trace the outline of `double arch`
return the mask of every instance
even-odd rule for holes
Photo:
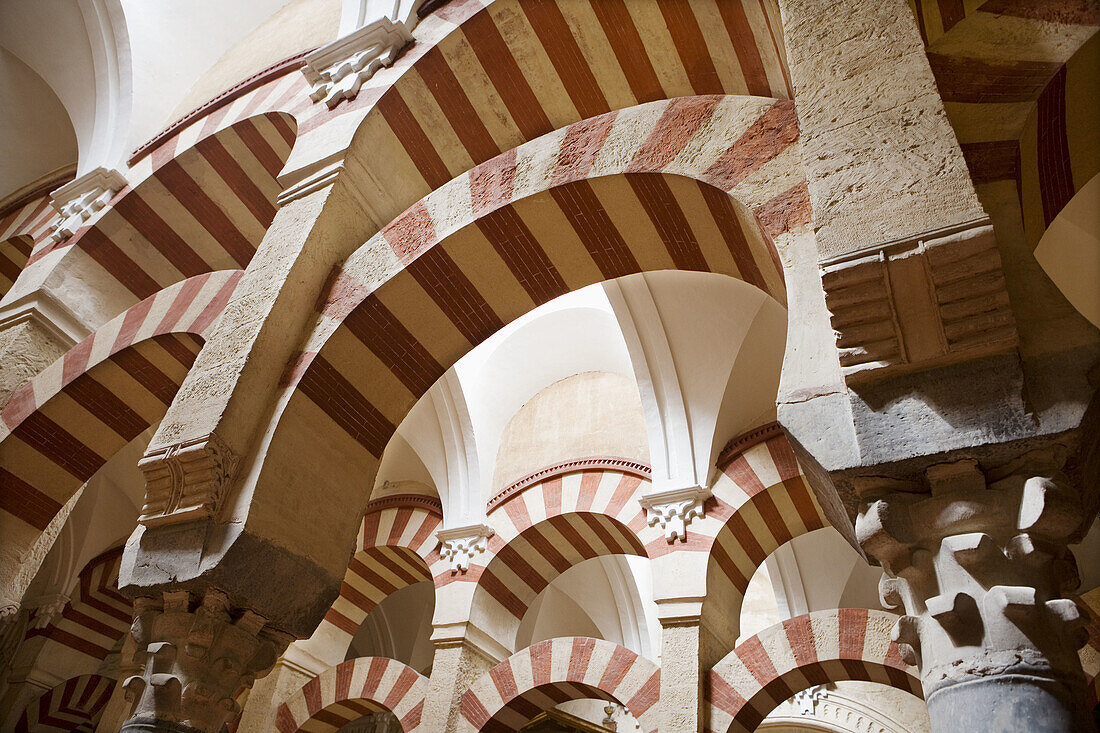
[[[792,103],[758,98],[704,97],[657,102],[569,126],[486,162],[431,193],[374,236],[333,273],[318,303],[319,317],[311,335],[286,370],[290,396],[282,402],[261,473],[276,472],[283,484],[306,480],[307,473],[279,457],[301,452],[289,446],[308,446],[333,472],[333,486],[358,485],[375,471],[384,448],[409,409],[454,362],[506,322],[559,294],[611,277],[653,269],[705,269],[737,277],[747,272],[778,300],[785,301],[780,260],[774,241],[808,234],[809,203],[797,153],[797,124]],[[650,232],[644,237],[624,236],[595,193],[605,184],[614,195],[627,195],[642,211],[630,219]],[[517,212],[516,205],[576,213],[559,227],[540,222],[541,243]],[[676,197],[689,197],[695,222],[713,236],[695,236]],[[317,424],[333,424],[334,437],[323,444],[315,438]],[[664,202],[680,213],[675,222],[659,214]],[[347,518],[332,516],[333,526],[350,535]]]
[[[355,634],[370,612],[389,595],[406,586],[444,577],[447,563],[441,559],[435,533],[442,525],[442,513],[437,499],[420,495],[395,495],[374,500],[368,505],[356,543],[356,551],[350,562],[337,599],[327,612],[313,638],[345,654]]]

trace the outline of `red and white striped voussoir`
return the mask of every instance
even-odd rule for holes
[[[752,731],[768,713],[794,693],[811,686],[831,681],[856,680],[874,681],[923,696],[918,671],[902,662],[897,646],[889,638],[897,617],[884,611],[850,608],[815,612],[799,616],[772,626],[741,643],[711,670],[708,676],[709,733]]]
[[[436,501],[419,496],[387,497],[368,505],[357,541],[357,552],[353,557],[341,586],[341,592],[322,622],[327,636],[345,641],[349,644],[356,631],[373,608],[393,592],[413,583],[432,580],[433,575],[444,571],[446,564],[439,556],[435,532],[443,521]]]
[[[707,533],[718,523],[719,527],[709,548],[712,558],[738,591],[743,593],[756,570],[770,553],[793,538],[828,525],[785,436],[776,426],[765,426],[730,443],[732,450],[725,450],[718,465],[721,471],[712,487],[716,504],[708,512],[707,521],[699,523],[698,532]]]
[[[30,236],[35,243],[40,241],[53,229],[52,224],[60,216],[50,203],[49,195],[45,194],[41,197],[26,203],[0,220],[0,242],[23,235]]]
[[[115,680],[100,675],[84,675],[69,679],[47,692],[28,706],[15,727],[16,733],[92,733],[113,691]]]
[[[502,154],[458,176],[415,203],[360,247],[342,266],[339,278],[345,285],[332,291],[333,300],[320,308],[325,317],[304,350],[317,352],[347,314],[377,288],[378,252],[393,248],[399,267],[479,218],[514,202],[565,184],[597,177],[631,173],[660,173],[697,179],[729,192],[754,211],[785,195],[791,189],[805,184],[798,158],[797,119],[792,102],[756,97],[702,96],[654,102],[584,120],[545,135]],[[789,171],[797,171],[797,181]]]
[[[645,513],[637,499],[651,486],[649,466],[626,459],[594,457],[556,464],[532,474],[536,480],[521,479],[500,493],[489,506],[487,524],[495,530],[496,543],[507,543],[537,523],[557,515],[580,512],[603,514],[630,528],[644,544],[660,532],[646,526]]]
[[[29,630],[28,637],[43,636],[47,638],[46,645],[39,654],[40,658],[59,652],[50,645],[58,644],[90,657],[95,663],[105,659],[122,636],[130,630],[132,619],[132,602],[118,591],[118,576],[122,552],[121,548],[115,548],[91,560],[80,573],[75,591],[70,592],[71,600],[57,619],[46,628]]]
[[[334,666],[308,682],[278,708],[275,727],[281,733],[332,733],[348,723],[371,712],[389,711],[398,719],[405,733],[409,733],[419,727],[428,680],[416,671],[396,660],[378,657],[360,657]]]
[[[140,302],[102,326],[27,383],[15,391],[0,412],[0,441],[5,440],[21,422],[79,376],[123,349],[155,336],[170,333],[191,333],[204,337],[223,310],[243,274],[241,270],[227,270],[198,275],[164,289]]]
[[[537,643],[518,652],[479,677],[462,697],[460,731],[497,730],[485,726],[512,703],[541,687],[568,684],[591,691],[588,696],[608,697],[624,705],[639,722],[643,731],[650,733],[657,730],[657,702],[659,697],[660,669],[652,662],[617,644],[587,637],[561,637]],[[514,723],[509,723],[501,716],[497,721],[501,730],[515,730]]]

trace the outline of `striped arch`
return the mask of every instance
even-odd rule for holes
[[[636,499],[649,488],[651,469],[646,464],[628,459],[608,457],[591,457],[564,462],[544,468],[512,483],[488,502],[487,523],[494,531],[498,542],[502,547],[536,524],[558,515],[583,512],[604,515],[629,528],[644,545],[657,531],[648,529],[644,511]]]
[[[122,548],[115,548],[91,560],[79,574],[78,583],[60,617],[45,628],[28,630],[27,638],[44,637],[47,641],[37,656],[43,660],[61,652],[60,647],[77,652],[86,660],[89,671],[97,669],[99,663],[108,656],[118,641],[130,630],[132,618],[132,602],[118,591],[118,578]],[[75,664],[71,652],[66,655],[69,665]]]
[[[311,441],[307,436],[284,437],[303,426],[331,420],[342,434],[343,456],[359,454],[355,472],[375,468],[387,442],[410,407],[451,364],[506,323],[549,299],[589,284],[643,270],[672,269],[708,270],[746,278],[785,301],[779,257],[770,238],[809,223],[808,200],[797,154],[797,124],[791,103],[757,98],[701,97],[655,103],[586,121],[547,136],[473,169],[416,204],[364,245],[333,276],[320,304],[321,317],[299,360],[287,370],[296,391],[283,413],[274,441]],[[404,267],[379,287],[377,269],[381,252],[393,253],[393,267]],[[727,191],[760,206],[744,206]]]
[[[150,296],[103,326],[15,392],[0,411],[0,535],[4,536],[2,561],[9,568],[18,561],[65,502],[120,449],[163,417],[210,329],[243,275],[240,270],[209,273],[193,277]],[[12,600],[17,601],[23,589],[18,587]]]
[[[16,725],[14,733],[93,733],[114,688],[115,680],[94,674],[75,677],[67,680],[43,695],[26,709]]]
[[[850,608],[809,613],[781,622],[744,641],[709,672],[706,689],[707,733],[735,733],[754,731],[765,716],[783,701],[802,689],[832,681],[857,680],[878,682],[924,697],[917,670],[902,661],[896,645],[890,639],[890,631],[897,617],[883,611]]]
[[[440,559],[435,532],[442,523],[441,507],[435,498],[418,495],[401,495],[374,500],[368,505],[356,545],[356,550],[341,586],[340,595],[326,614],[318,631],[327,638],[335,640],[345,651],[370,611],[389,595],[406,586],[425,581],[443,573],[447,564]]]
[[[495,535],[489,539],[487,551],[474,559],[482,565],[472,563],[466,574],[446,573],[435,578],[437,587],[452,582],[476,582],[471,608],[471,621],[507,647],[513,648],[520,621],[540,593],[559,575],[579,563],[601,556],[625,554],[647,557],[643,542],[632,528],[607,514],[577,510],[557,513],[531,525],[512,538]]]
[[[186,278],[216,270],[245,268],[274,217],[280,186],[276,178],[288,157],[297,132],[295,122],[288,114],[274,112],[250,117],[196,139],[191,147],[179,150],[167,144],[152,152],[143,168],[129,172],[129,183],[98,216],[92,218],[70,238],[57,242],[42,239],[29,258],[29,267],[54,252],[50,266],[41,268],[35,277],[42,278],[59,267],[79,273],[110,293],[128,293],[133,303]],[[117,281],[117,288],[105,284]]]
[[[33,238],[28,234],[18,234],[7,238],[0,238],[0,298],[7,294],[11,289],[22,270],[25,266],[31,253],[33,245]]]
[[[829,525],[807,482],[785,435],[776,423],[746,433],[731,441],[721,453],[717,465],[720,472],[712,487],[716,505],[707,512],[722,524],[710,542],[707,586],[709,595],[717,597],[716,586],[720,584],[732,591],[733,608],[722,608],[721,613],[739,613],[740,605],[753,574],[772,552],[796,537]]]
[[[395,660],[377,657],[361,657],[336,665],[308,682],[279,707],[276,717],[275,728],[280,733],[334,733],[343,726],[369,713],[387,711],[398,717],[403,733],[410,733],[418,728],[429,681],[411,668]]]
[[[1079,653],[1083,670],[1087,680],[1091,703],[1095,706],[1100,702],[1100,586],[1079,596],[1077,600],[1085,627],[1088,632],[1088,640]]]
[[[72,180],[71,170],[65,175],[51,181],[42,188],[33,192],[27,197],[14,202],[0,214],[0,242],[18,237],[29,238],[32,249],[38,242],[43,241],[48,237],[53,223],[58,217],[57,211],[50,205],[48,191],[58,188]]]
[[[751,95],[787,99],[792,98],[777,4],[764,0],[731,3],[720,0],[689,0],[667,5],[635,0],[623,2],[556,0],[473,0],[441,4],[414,31],[417,41],[387,73],[376,74],[348,107],[364,109],[364,119],[349,150],[349,158],[365,165],[379,190],[389,193],[390,201],[377,201],[376,224],[383,225],[421,197],[464,172],[530,140],[588,118],[658,100],[695,95]]]
[[[657,729],[660,669],[652,662],[617,644],[589,637],[561,637],[537,643],[518,652],[478,678],[462,696],[460,730],[473,732],[508,733],[516,731],[538,713],[568,700],[590,698],[598,698],[617,702],[625,706],[638,721],[644,733],[654,733]]]
[[[1079,190],[1100,171],[1100,154],[1094,144],[1100,127],[1088,108],[1100,77],[1100,39],[1095,35],[1100,23],[1100,12],[1094,3],[1054,3],[989,0],[982,2],[910,0],[925,42],[931,67],[975,184],[1013,181],[1019,196],[1026,239],[1033,249],[1050,223]]]

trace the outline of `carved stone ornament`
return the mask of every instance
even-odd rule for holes
[[[328,108],[333,108],[342,101],[354,99],[364,83],[368,81],[379,68],[391,66],[413,38],[405,22],[391,20],[388,16],[381,16],[354,32],[313,52],[306,57],[302,72],[312,87],[310,96],[315,102],[324,101]]]
[[[471,562],[477,555],[486,551],[488,540],[494,533],[494,529],[482,524],[463,527],[439,530],[436,535],[442,545],[440,553],[441,557],[449,561],[452,574],[459,573],[465,574],[469,568]]]
[[[147,527],[213,517],[220,508],[237,469],[239,459],[227,445],[214,433],[206,436],[147,453],[137,464],[146,480],[146,497],[139,521]]]
[[[649,526],[659,525],[664,532],[667,542],[671,544],[678,539],[682,542],[687,542],[687,527],[694,518],[703,518],[705,514],[704,506],[711,493],[708,489],[696,486],[645,495],[639,500],[647,514]]]
[[[883,606],[905,611],[892,632],[905,661],[920,667],[926,696],[947,685],[990,675],[1012,673],[1055,680],[1074,690],[1082,681],[1077,651],[1088,638],[1076,604],[1065,597],[1080,584],[1075,561],[1066,545],[1080,540],[1091,521],[1090,513],[1083,510],[1079,494],[1061,471],[1061,451],[1050,449],[1029,454],[1012,465],[984,473],[972,459],[929,467],[925,475],[930,492],[902,491],[895,481],[868,479],[862,482],[862,508],[855,527],[863,551],[878,560],[886,572],[879,585]]]
[[[869,248],[823,262],[822,280],[843,373],[848,383],[862,382],[890,374],[1012,351],[1019,343],[993,227],[987,219],[966,223]]]
[[[29,624],[32,629],[44,629],[51,625],[59,618],[70,601],[68,596],[61,594],[52,594],[34,599],[28,604],[31,614]]]
[[[99,167],[81,176],[51,193],[49,202],[59,213],[61,217],[50,236],[51,242],[60,243],[71,237],[97,212],[104,208],[117,193],[128,185],[124,176],[116,170]]]
[[[132,634],[135,644],[134,661],[143,671],[124,680],[123,687],[132,707],[130,720],[122,726],[123,731],[195,730],[204,733],[219,733],[241,710],[235,698],[241,687],[251,687],[255,680],[270,671],[291,640],[291,636],[266,627],[265,619],[252,612],[232,609],[225,594],[209,589],[200,601],[188,591],[165,592],[162,599],[140,598],[135,601]],[[166,723],[175,724],[175,728],[164,727]]]

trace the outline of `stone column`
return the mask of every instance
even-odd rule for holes
[[[468,639],[448,635],[443,639],[438,632],[433,634],[435,649],[433,664],[421,720],[421,729],[427,731],[438,731],[442,733],[451,733],[460,730],[460,698],[479,676],[493,667],[496,661]]]
[[[879,587],[884,605],[904,611],[893,632],[906,662],[919,666],[933,731],[1065,733],[1092,729],[1077,651],[1087,639],[1075,602],[1064,597],[1078,586],[1076,564],[1066,545],[1080,540],[1093,518],[1060,468],[1055,450],[1027,454],[1000,469],[983,472],[972,458],[928,467],[923,487],[892,479],[862,478],[855,483],[863,498],[855,529],[862,549],[886,570]]]
[[[701,615],[701,601],[696,603],[658,603],[658,616],[661,627],[660,731],[670,733],[698,733],[702,730],[703,690],[703,672],[704,668]]]
[[[120,730],[129,733],[217,733],[241,711],[235,697],[242,687],[251,687],[254,681],[268,673],[292,637],[266,626],[266,620],[251,611],[231,607],[228,598],[218,590],[208,590],[199,598],[186,591],[166,591],[160,599],[136,598],[132,634],[135,645],[135,662],[142,665],[142,673],[123,680],[127,696],[133,705],[130,717]]]

